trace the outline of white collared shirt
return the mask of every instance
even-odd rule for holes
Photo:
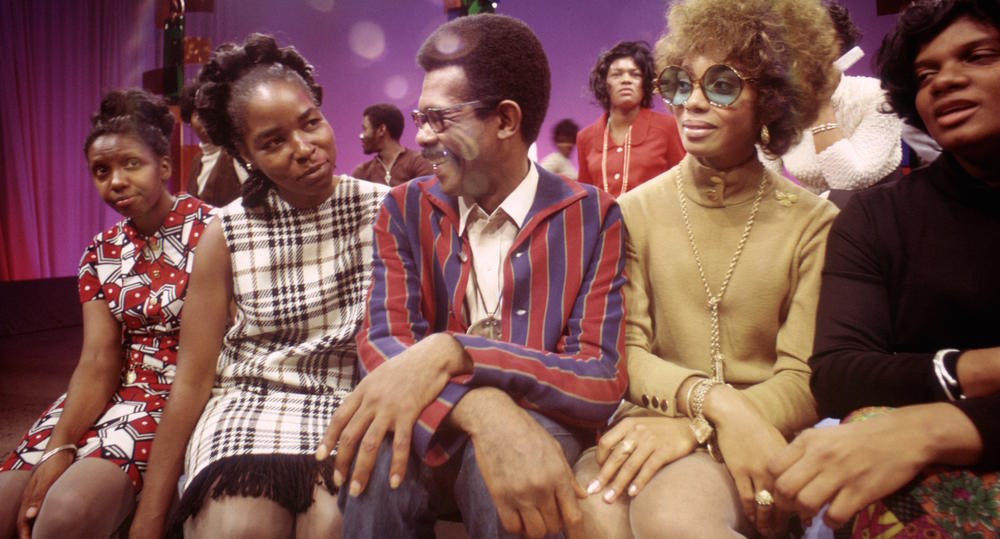
[[[459,210],[459,234],[467,236],[472,254],[472,261],[475,279],[470,277],[465,296],[466,311],[470,325],[491,315],[498,316],[500,306],[502,286],[502,265],[533,203],[537,189],[539,177],[536,165],[529,161],[529,170],[520,183],[489,216],[476,202],[469,203],[461,195],[458,200]],[[479,291],[475,288],[478,281]]]

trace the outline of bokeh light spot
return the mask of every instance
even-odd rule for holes
[[[459,36],[450,32],[443,32],[437,42],[437,48],[440,53],[446,56],[451,56],[455,54],[461,45],[461,40]]]
[[[378,24],[368,21],[359,21],[350,28],[348,36],[348,41],[350,49],[356,54],[361,57],[368,60],[374,60],[381,56],[385,51],[385,35],[383,29]]]
[[[307,5],[320,12],[327,13],[332,11],[335,4],[337,0],[306,0]]]
[[[409,86],[407,80],[402,75],[394,75],[387,79],[384,86],[384,92],[387,97],[394,100],[399,100],[404,98],[408,92]]]

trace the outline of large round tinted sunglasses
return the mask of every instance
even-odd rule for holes
[[[701,77],[700,81],[696,81],[688,71],[679,66],[669,66],[660,73],[657,83],[661,95],[667,104],[673,106],[680,106],[685,104],[692,94],[695,85],[700,85],[703,94],[710,104],[720,107],[729,107],[739,98],[745,81],[749,82],[755,79],[745,77],[728,65],[717,64],[708,68]]]

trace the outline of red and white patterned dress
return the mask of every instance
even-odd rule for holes
[[[161,417],[175,372],[181,311],[194,259],[194,249],[211,217],[212,207],[189,195],[179,195],[161,227],[151,236],[145,236],[135,229],[130,220],[123,220],[95,237],[82,256],[79,271],[79,290],[81,303],[103,299],[121,327],[123,358],[120,385],[94,424],[77,442],[77,460],[90,457],[104,458],[118,465],[129,476],[137,493],[142,487],[142,477],[158,423]],[[30,470],[45,451],[50,435],[61,415],[65,398],[64,393],[43,413],[0,467],[0,471],[21,469]]]

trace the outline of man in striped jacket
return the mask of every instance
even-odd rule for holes
[[[577,497],[584,495],[569,467],[615,410],[627,386],[623,349],[624,227],[618,207],[607,193],[553,175],[528,160],[527,149],[537,136],[549,102],[549,70],[542,46],[528,27],[516,19],[492,14],[458,18],[435,30],[418,52],[418,62],[426,73],[415,118],[418,142],[434,165],[436,175],[394,188],[384,201],[375,224],[375,251],[368,312],[357,341],[364,379],[336,412],[318,458],[337,445],[334,479],[340,485],[345,537],[411,537],[428,535],[444,500],[453,498],[471,537],[497,537],[507,532],[539,537],[547,533],[581,534]]]

